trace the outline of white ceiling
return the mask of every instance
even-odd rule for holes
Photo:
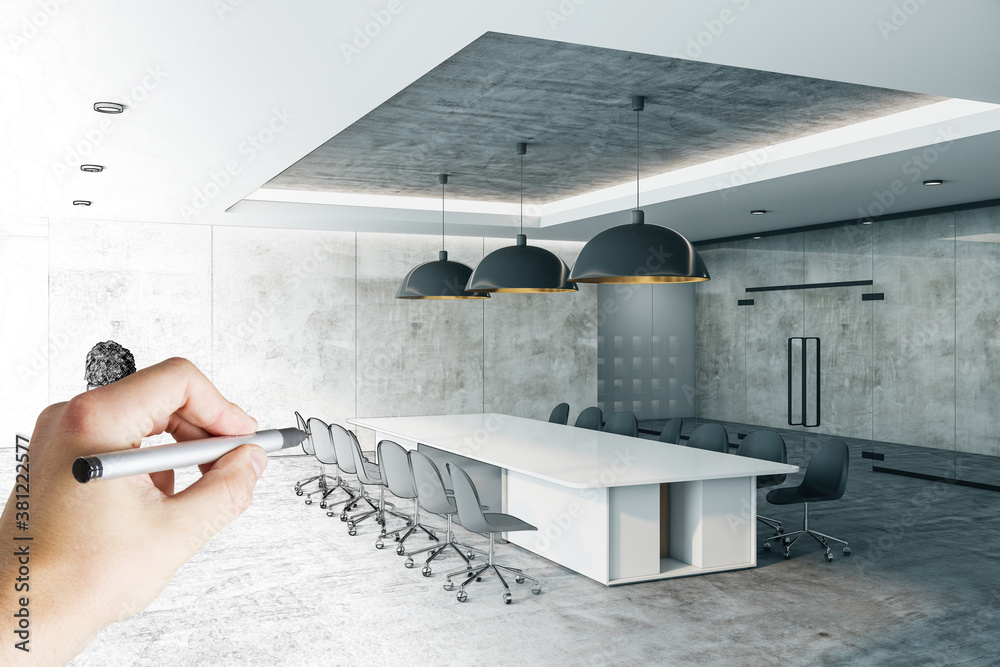
[[[289,193],[258,191],[263,184],[488,31],[730,65],[1000,105],[1000,41],[993,37],[1000,20],[1000,3],[984,0],[951,3],[849,0],[833,6],[792,1],[728,0],[683,3],[660,0],[467,0],[340,2],[289,0],[280,3],[187,0],[157,4],[109,0],[71,1],[7,0],[0,12],[0,217],[113,219],[178,223],[436,232],[439,201],[327,204],[322,198],[288,203]],[[858,217],[858,208],[877,212],[878,196],[899,181],[889,213],[1000,198],[995,156],[1000,154],[1000,112],[983,106],[960,115],[911,123],[824,147],[783,146],[764,152],[758,164],[741,160],[683,174],[666,174],[643,181],[643,202],[649,220],[665,222],[695,240]],[[626,221],[632,183],[623,188],[533,211],[534,238],[586,239],[599,229]],[[513,235],[511,209],[469,204],[449,216],[450,233]],[[374,18],[384,23],[364,47],[345,56],[344,49]],[[129,108],[122,116],[102,116],[90,108],[98,100],[124,101]],[[79,172],[80,160],[106,165],[101,175]],[[944,187],[918,187],[923,176],[947,179]],[[913,170],[921,156],[935,158],[929,168]],[[750,218],[749,208],[765,208],[772,214]],[[92,199],[91,207],[72,207],[73,199]]]

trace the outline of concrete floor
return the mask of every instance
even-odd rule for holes
[[[304,456],[273,457],[248,512],[216,537],[180,571],[163,595],[140,615],[107,628],[72,664],[76,667],[115,665],[361,665],[378,663],[487,665],[542,664],[567,665],[703,664],[708,665],[1000,665],[1000,497],[994,492],[875,473],[854,454],[847,493],[841,501],[814,506],[810,519],[816,529],[850,540],[854,555],[825,562],[817,544],[802,544],[786,562],[780,550],[758,552],[757,569],[608,588],[511,545],[501,546],[499,560],[522,566],[541,579],[545,590],[539,597],[518,586],[511,606],[502,605],[499,585],[491,580],[472,586],[465,604],[441,588],[443,564],[430,579],[404,567],[394,552],[374,550],[374,526],[363,523],[357,537],[348,537],[343,523],[293,495],[292,484],[318,467]],[[801,509],[768,507],[767,513],[796,526]],[[178,483],[192,479],[191,473],[180,473]]]

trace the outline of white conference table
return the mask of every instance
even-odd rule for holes
[[[794,466],[499,414],[454,415],[347,419],[350,424],[375,431],[377,442],[386,438],[428,454],[446,474],[444,463],[451,460],[470,472],[483,503],[535,525],[538,531],[508,533],[507,540],[602,583],[614,585],[754,567],[756,563],[756,476],[796,473]]]

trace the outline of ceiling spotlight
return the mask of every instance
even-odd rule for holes
[[[102,165],[90,164],[83,164],[79,167],[81,171],[91,173],[97,173],[102,172],[104,168]]]
[[[935,186],[942,185],[944,181],[940,179],[933,179],[929,180],[922,181],[924,186]]]
[[[872,220],[866,220],[861,223],[863,225],[870,225],[872,224]]]
[[[94,110],[101,113],[112,114],[119,114],[123,112],[125,108],[124,104],[113,102],[98,102],[93,105]]]
[[[762,237],[758,235],[759,236],[753,236],[752,239],[755,240],[760,240]]]
[[[766,214],[767,210],[751,210],[750,213],[752,215],[762,215]]]
[[[90,206],[92,202],[88,200],[75,200],[72,202],[74,206]]]

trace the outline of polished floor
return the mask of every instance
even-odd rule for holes
[[[608,588],[511,545],[500,547],[500,560],[522,566],[543,581],[544,593],[534,597],[525,585],[516,587],[513,605],[503,605],[500,585],[491,580],[471,586],[464,605],[441,587],[445,561],[430,579],[406,568],[392,550],[374,550],[374,526],[363,523],[357,537],[348,537],[344,524],[293,495],[292,483],[318,467],[304,456],[273,457],[249,511],[210,542],[179,573],[158,600],[137,616],[109,627],[72,663],[75,667],[178,665],[593,665],[680,664],[729,665],[1000,665],[1000,496],[990,491],[875,473],[855,455],[845,498],[811,509],[813,527],[850,541],[854,554],[826,563],[817,544],[804,544],[786,561],[779,550],[758,552],[757,569]],[[768,508],[767,513],[795,526],[801,513],[797,508]],[[798,450],[791,448],[792,463],[800,462]]]

